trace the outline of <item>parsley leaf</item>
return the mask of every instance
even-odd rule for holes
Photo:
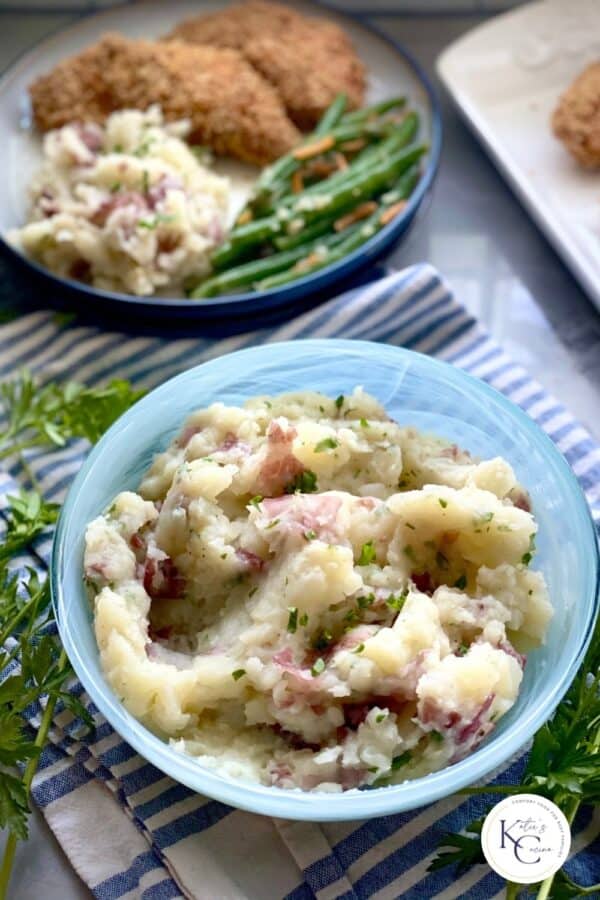
[[[64,447],[71,439],[84,438],[94,444],[115,420],[142,396],[144,392],[133,389],[128,381],[118,379],[101,388],[89,388],[72,381],[61,384],[51,382],[41,385],[28,371],[23,371],[14,380],[0,384],[0,401],[8,421],[6,428],[0,435],[0,459],[33,447]]]
[[[370,540],[362,545],[362,546],[357,565],[362,566],[368,565],[376,561],[376,552],[373,540]]]
[[[339,446],[339,442],[335,439],[331,437],[326,437],[315,445],[314,450],[315,453],[319,453],[323,452],[328,449],[334,449]]]
[[[317,483],[317,477],[315,473],[310,470],[304,470],[303,472],[295,476],[293,480],[285,489],[285,493],[289,494],[294,492],[309,493],[313,493],[318,490]]]

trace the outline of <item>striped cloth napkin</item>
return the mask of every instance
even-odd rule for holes
[[[81,738],[77,722],[66,710],[59,711],[33,787],[33,796],[77,871],[100,900],[183,897],[222,900],[242,898],[304,900],[423,898],[491,898],[502,894],[503,881],[483,865],[476,866],[458,879],[452,870],[427,872],[441,834],[455,832],[483,813],[490,797],[453,797],[410,812],[362,822],[320,824],[275,820],[238,811],[196,794],[165,777],[120,739],[75,682],[71,686],[95,715],[97,727],[92,737]],[[221,340],[137,338],[64,321],[50,312],[34,312],[0,328],[0,378],[25,365],[44,378],[75,378],[93,385],[115,375],[130,379],[135,385],[150,388],[188,367],[244,346],[294,338],[340,336],[399,344],[443,358],[488,381],[525,409],[553,438],[570,463],[587,494],[596,522],[600,524],[600,447],[544,389],[510,359],[453,297],[447,286],[433,268],[421,264],[348,293],[281,326]],[[28,462],[47,497],[60,502],[87,449],[81,441],[59,452],[30,453]],[[583,814],[575,821],[570,873],[585,884],[600,880],[600,810]],[[518,781],[526,757],[522,753],[489,780],[506,783]],[[1,505],[18,486],[19,466],[0,475]],[[47,566],[51,543],[45,539],[36,548],[35,558],[21,558],[20,564]],[[33,724],[40,710],[31,710]]]

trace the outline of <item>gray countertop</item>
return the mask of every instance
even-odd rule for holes
[[[445,275],[457,297],[479,318],[511,354],[563,402],[600,440],[600,315],[528,216],[474,138],[461,121],[441,88],[445,133],[441,167],[428,210],[424,211],[408,238],[389,260],[397,268],[419,261],[429,261]],[[80,883],[39,814],[33,817],[30,842],[19,846],[11,893],[12,900],[30,900],[43,895],[48,900],[66,900],[90,897],[88,890]],[[409,47],[418,60],[433,74],[436,56],[451,41],[484,19],[482,15],[401,16],[379,17],[376,25]],[[20,51],[73,17],[68,14],[31,14],[0,13],[0,68],[4,68]],[[0,259],[1,296],[8,296],[16,282],[11,263]]]

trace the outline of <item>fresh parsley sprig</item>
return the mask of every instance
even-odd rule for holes
[[[81,719],[85,726],[92,727],[93,721],[81,701],[65,689],[71,670],[54,628],[48,580],[41,580],[35,570],[29,569],[20,577],[10,571],[10,560],[56,522],[60,506],[45,500],[37,490],[23,491],[8,499],[8,507],[2,511],[6,529],[0,541],[0,827],[9,831],[0,867],[0,900],[6,899],[18,839],[26,839],[30,791],[40,754],[47,740],[56,704],[60,702]],[[113,380],[104,388],[88,388],[75,382],[39,384],[26,370],[12,381],[0,385],[0,398],[5,420],[4,430],[0,430],[0,459],[15,455],[27,471],[21,452],[31,448],[62,447],[71,439],[84,438],[94,443],[114,421],[142,395],[126,381]],[[36,732],[24,712],[34,703],[40,704],[41,719]]]
[[[539,729],[535,736],[521,784],[486,787],[467,788],[462,793],[474,794],[489,793],[515,794],[524,792],[541,794],[557,804],[571,825],[581,805],[595,806],[600,803],[600,623],[599,619],[583,664],[569,690],[551,719]],[[457,872],[464,872],[473,864],[485,862],[479,838],[482,820],[471,823],[460,835],[446,834],[440,844],[440,850],[429,868],[433,870],[452,864],[457,865]],[[556,875],[530,888],[508,884],[507,897],[516,897],[522,890],[534,890],[537,900],[562,900],[566,898],[590,896],[600,894],[600,884],[589,886],[577,885],[562,868]]]
[[[0,561],[9,559],[29,544],[49,527],[56,522],[60,508],[58,504],[45,501],[37,491],[29,491],[21,490],[17,496],[8,496],[9,506],[6,512],[6,518],[7,530],[3,541],[0,545]]]
[[[14,379],[0,385],[0,399],[7,421],[5,428],[0,433],[0,459],[13,455],[34,447],[62,447],[73,438],[85,438],[94,444],[113,422],[126,410],[143,395],[143,391],[134,390],[128,381],[117,379],[100,388],[90,388],[73,381],[63,383],[51,382],[42,385],[25,369]]]

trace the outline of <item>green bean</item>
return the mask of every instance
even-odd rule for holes
[[[299,246],[328,233],[332,229],[335,222],[346,210],[339,210],[334,214],[318,220],[310,226],[304,227],[299,231],[280,235],[274,239],[273,244],[280,250],[288,250]],[[354,203],[348,207],[348,212],[354,207]]]
[[[334,99],[319,121],[312,133],[313,137],[326,135],[333,127],[335,127],[343,116],[347,105],[347,98],[344,93],[340,93]]]
[[[323,192],[324,185],[331,188],[349,180],[354,177],[356,173],[381,160],[409,144],[416,135],[419,125],[419,118],[417,112],[410,112],[399,126],[395,127],[389,136],[379,143],[368,147],[360,153],[347,169],[307,188],[299,194],[289,194],[280,201],[287,205],[292,205],[301,196],[309,196]]]
[[[381,101],[368,107],[364,107],[347,113],[343,116],[341,120],[343,124],[361,122],[373,117],[379,117],[391,110],[397,108],[404,106],[406,102],[406,97],[400,96],[387,100]]]
[[[296,220],[306,224],[339,213],[347,207],[355,206],[362,201],[375,196],[389,186],[426,151],[426,145],[421,145],[400,151],[375,165],[357,173],[353,178],[331,187],[327,180],[321,182],[321,193],[309,196],[303,193],[296,195],[293,205],[286,209],[281,209],[274,215],[254,221],[233,230],[228,239],[216,250],[211,259],[212,267],[219,272],[261,243],[270,242],[283,231],[290,233],[288,222]]]
[[[305,222],[310,222],[339,210],[354,200],[356,204],[375,196],[393,184],[405,170],[420,158],[427,149],[426,145],[417,145],[405,150],[399,151],[388,159],[357,173],[355,177],[329,190],[326,181],[322,183],[321,193],[309,196],[298,195],[298,199],[290,208],[291,218],[301,217]]]
[[[300,167],[301,163],[290,153],[281,157],[269,166],[264,169],[256,185],[256,200],[262,194],[269,191],[276,182],[287,179]],[[345,110],[347,101],[346,94],[338,94],[325,112],[312,133],[302,142],[307,145],[316,138],[321,137],[337,125]]]
[[[312,252],[317,258],[309,262],[311,254],[307,253],[304,260],[309,264],[303,266],[296,263],[290,268],[256,283],[256,290],[267,290],[287,284],[312,272],[327,266],[342,259],[354,251],[384,227],[386,223],[382,221],[382,214],[389,208],[401,200],[408,198],[419,180],[419,166],[415,163],[401,176],[393,190],[389,191],[375,212],[334,247],[325,247],[325,252],[319,253],[319,247],[315,248]]]
[[[230,233],[229,238],[218,247],[211,258],[212,268],[218,271],[224,269],[233,261],[239,258],[245,250],[262,243],[269,241],[282,230],[282,221],[280,217],[275,215],[259,219],[237,227]]]
[[[314,241],[284,252],[278,253],[234,267],[216,276],[202,282],[193,289],[189,295],[191,299],[201,299],[231,292],[233,289],[252,284],[258,281],[288,268],[308,254],[313,248],[320,247],[333,248],[346,239],[350,228],[343,233],[331,233],[318,242]]]
[[[286,194],[289,189],[289,180],[292,174],[302,166],[304,160],[298,159],[293,154],[297,151],[292,152],[274,163],[264,171],[256,186],[254,196],[250,202],[250,207],[252,211],[264,214],[271,210],[275,201]],[[371,142],[382,138],[388,135],[393,127],[390,123],[350,123],[346,125],[340,125],[317,137],[318,141],[330,136],[333,142],[331,149],[345,143],[356,139],[363,138]],[[313,134],[309,139],[301,144],[296,150],[300,149],[304,146],[309,146],[315,139]]]

